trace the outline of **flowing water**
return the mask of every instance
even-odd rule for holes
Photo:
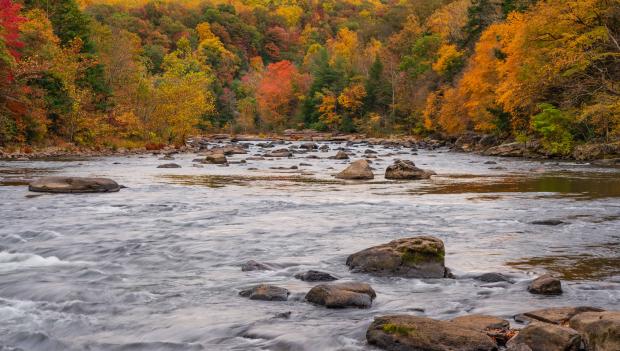
[[[406,313],[445,319],[469,313],[483,313],[509,318],[515,314],[544,306],[589,305],[617,309],[620,298],[620,170],[579,164],[492,158],[442,151],[375,148],[380,158],[374,161],[376,179],[369,182],[337,182],[332,176],[348,162],[328,159],[341,144],[329,144],[332,151],[297,154],[293,158],[264,160],[220,166],[191,167],[195,154],[175,155],[181,169],[159,169],[155,166],[166,162],[153,155],[46,161],[0,161],[0,249],[0,350],[369,350],[364,333],[375,315]],[[444,240],[447,249],[446,262],[458,279],[403,279],[350,273],[344,262],[352,252],[395,239],[414,235],[434,235]],[[295,273],[310,269],[325,270],[346,281],[370,282],[378,296],[370,309],[327,309],[304,302],[304,295],[314,284],[293,279]],[[29,193],[20,178],[47,174],[109,177],[128,187],[117,193],[73,195]],[[394,158],[411,159],[420,167],[438,172],[432,180],[388,183],[381,174]],[[288,302],[251,301],[237,295],[241,289],[260,283],[269,283],[288,288],[292,292]],[[553,297],[533,296],[526,291],[528,281],[546,271],[563,278],[564,295]],[[516,284],[485,284],[472,278],[483,272],[502,272],[512,276]],[[280,267],[272,271],[241,272],[240,265],[251,259]],[[234,162],[264,151],[252,144],[249,154],[229,157]],[[551,219],[563,222],[558,225],[536,225],[531,222]],[[360,158],[367,145],[351,146]],[[289,318],[277,318],[277,314],[291,312]],[[270,169],[297,165],[300,169]]]

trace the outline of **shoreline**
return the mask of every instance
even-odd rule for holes
[[[403,147],[426,149],[432,150],[441,147],[447,147],[453,152],[475,153],[485,156],[505,157],[535,160],[547,160],[572,161],[590,163],[601,166],[620,166],[620,142],[584,144],[577,146],[569,156],[552,155],[544,151],[539,141],[535,140],[527,143],[519,143],[514,141],[502,140],[489,135],[467,134],[456,139],[398,135],[394,135],[383,137],[368,137],[363,134],[350,134],[330,133],[311,131],[286,131],[278,134],[225,134],[221,133],[196,136],[188,138],[184,146],[165,145],[157,148],[140,147],[131,149],[119,148],[83,148],[72,145],[65,147],[53,146],[37,148],[32,146],[10,147],[16,151],[0,148],[0,160],[7,161],[21,161],[70,158],[87,158],[152,154],[169,154],[205,151],[214,145],[244,142],[323,142],[346,143],[366,143],[372,145],[397,145]]]

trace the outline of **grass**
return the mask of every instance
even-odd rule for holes
[[[391,323],[387,323],[382,326],[382,330],[387,333],[390,334],[398,334],[404,336],[406,336],[414,332],[414,329],[409,327],[404,326]]]

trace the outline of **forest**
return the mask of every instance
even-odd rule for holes
[[[224,131],[230,133],[277,133],[289,128],[364,134],[372,136],[408,135],[453,137],[471,132],[520,141],[539,139],[550,153],[564,155],[580,143],[616,141],[620,135],[620,2],[616,0],[241,0],[169,0],[0,0],[0,145],[66,145],[131,148],[147,145],[182,144],[190,135]]]

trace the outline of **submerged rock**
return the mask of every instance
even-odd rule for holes
[[[338,280],[338,278],[326,272],[323,272],[314,270],[310,270],[305,272],[295,274],[295,278],[299,279],[303,281],[331,281]]]
[[[309,302],[324,306],[330,308],[343,308],[350,307],[367,308],[371,306],[372,302],[376,296],[375,292],[369,284],[349,282],[343,283],[321,284],[314,287],[306,294],[305,299]]]
[[[369,248],[353,254],[348,257],[346,263],[354,272],[359,272],[370,273],[380,275],[389,275],[413,278],[444,278],[447,274],[447,270],[444,264],[445,251],[443,242],[438,238],[430,236],[420,236],[395,240],[385,244]]]
[[[557,295],[562,294],[561,282],[559,279],[555,278],[548,274],[545,274],[533,280],[528,287],[528,291],[533,294],[552,295]]]
[[[563,221],[555,219],[548,219],[546,220],[540,220],[532,221],[531,224],[538,225],[545,225],[554,226],[559,225],[564,223]]]
[[[336,178],[342,179],[359,180],[367,180],[374,179],[374,175],[367,160],[358,160],[353,162],[345,169],[336,175]]]
[[[315,150],[319,148],[317,144],[315,143],[304,143],[299,146],[302,149],[311,150]]]
[[[181,166],[175,163],[169,163],[167,164],[163,164],[156,167],[159,168],[168,169],[177,168],[181,168]]]
[[[489,272],[491,273],[485,273],[475,278],[475,279],[486,283],[490,283],[503,282],[513,283],[512,279],[511,279],[503,274],[499,273]]]
[[[415,166],[414,162],[407,160],[396,160],[393,165],[388,166],[385,173],[385,179],[408,180],[427,179],[436,173],[435,172],[421,169]]]
[[[581,333],[584,342],[588,351],[597,351],[620,350],[620,311],[607,311],[603,312],[588,312],[580,313],[571,318],[569,323],[570,327]]]
[[[370,344],[386,350],[395,351],[479,351],[497,351],[497,345],[494,340],[483,332],[465,327],[455,323],[408,315],[389,315],[375,318],[366,333],[367,340]]]
[[[524,345],[528,346],[532,351],[578,351],[581,343],[581,338],[578,332],[570,328],[560,326],[552,324],[542,323],[535,322],[529,325],[523,329],[513,338],[508,341],[507,345],[513,349]]]
[[[33,192],[66,193],[91,193],[114,192],[118,192],[121,187],[113,180],[105,178],[64,177],[53,176],[55,177],[45,177],[37,179],[29,183],[29,190]]]
[[[272,285],[264,284],[263,284],[243,290],[239,294],[240,296],[247,297],[252,300],[277,301],[286,301],[290,293],[287,289],[279,287]]]
[[[267,270],[272,270],[273,268],[272,266],[253,260],[249,260],[241,266],[241,270],[244,271],[248,271]]]

